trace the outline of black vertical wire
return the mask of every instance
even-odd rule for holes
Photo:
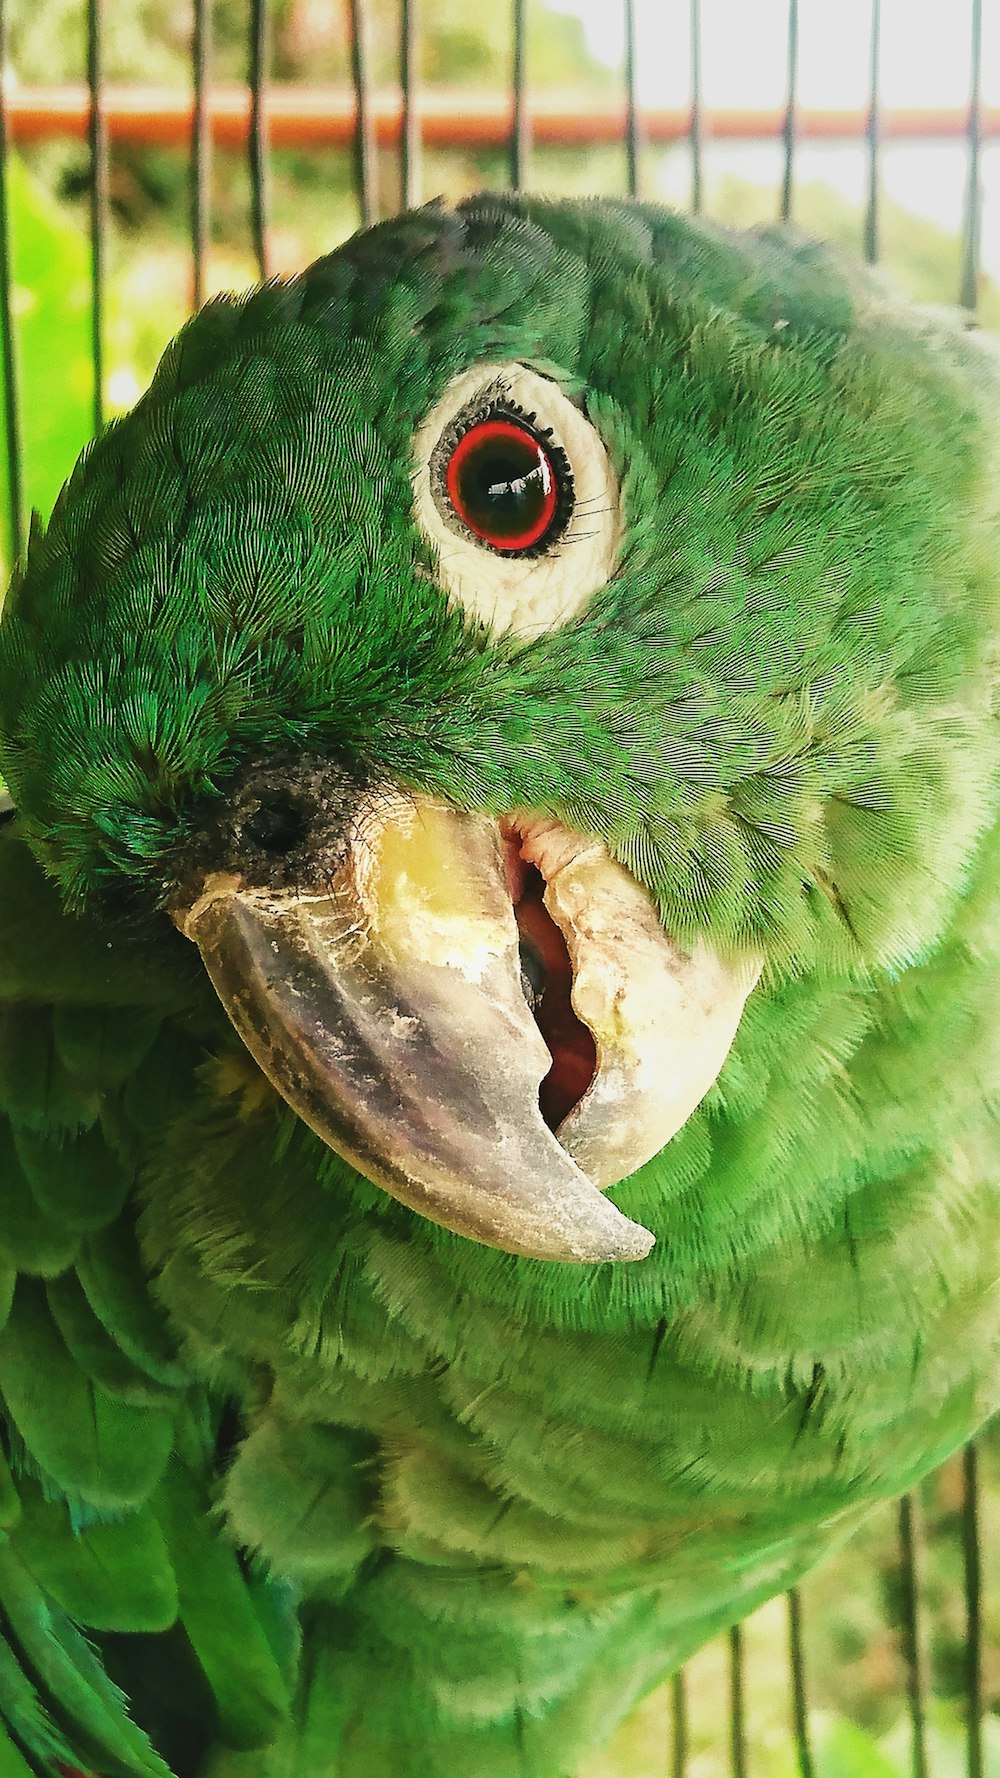
[[[638,114],[635,0],[624,0],[625,57],[626,113],[626,159],[628,196],[635,198],[639,194],[639,125]]]
[[[259,279],[264,282],[268,275],[268,245],[269,179],[268,134],[265,93],[268,70],[268,0],[251,0],[250,33],[250,92],[251,100],[248,151],[251,203],[251,225],[254,251]]]
[[[351,55],[356,114],[354,142],[354,162],[356,194],[362,227],[369,227],[376,219],[376,148],[371,86],[368,17],[365,0],[350,0]]]
[[[211,126],[209,112],[209,95],[211,36],[210,0],[194,0],[194,23],[192,61],[194,95],[191,144],[192,174],[192,238],[195,309],[200,308],[205,299],[205,278],[208,240],[211,145]]]
[[[686,1778],[687,1768],[688,1734],[686,1689],[683,1670],[678,1670],[672,1676],[672,1778]]]
[[[104,374],[103,329],[108,193],[108,149],[106,125],[103,110],[103,0],[87,0],[87,73],[89,100],[88,136],[90,164],[89,213],[91,257],[91,334],[93,377],[93,424],[95,434],[102,429]]]
[[[963,1483],[962,1532],[966,1609],[965,1672],[967,1723],[967,1778],[983,1778],[982,1711],[982,1585],[979,1516],[979,1484],[976,1446],[969,1444],[963,1454]]]
[[[729,1634],[730,1674],[730,1749],[732,1778],[746,1778],[747,1764],[745,1712],[744,1657],[742,1629],[740,1623],[731,1627]]]
[[[793,1729],[801,1778],[814,1778],[814,1766],[809,1738],[802,1624],[802,1611],[800,1594],[795,1587],[787,1593],[789,1639],[789,1656],[792,1687]]]
[[[401,167],[402,200],[405,208],[412,208],[419,204],[421,183],[420,174],[421,142],[417,101],[418,69],[417,41],[419,25],[418,8],[419,0],[402,0],[401,31],[401,81],[403,105],[402,118]]]
[[[13,278],[7,179],[8,143],[5,84],[2,77],[6,64],[7,40],[7,15],[4,0],[0,0],[0,343],[2,350],[4,377],[6,458],[9,501],[8,523],[11,565],[21,556],[24,539],[22,455],[17,353],[11,303]]]
[[[982,33],[982,0],[972,0],[971,80],[967,130],[968,166],[966,208],[960,302],[969,312],[974,312],[977,306],[979,273],[980,219],[982,198],[980,163],[982,128],[981,103]]]
[[[780,214],[783,221],[790,220],[792,209],[793,171],[796,131],[798,52],[798,0],[789,0],[787,51],[787,96],[783,128],[784,160]]]
[[[864,251],[866,260],[873,264],[879,259],[880,247],[879,208],[881,127],[880,104],[881,0],[872,0],[871,25],[869,98],[866,126],[866,139],[868,151],[868,189],[864,228]]]
[[[907,1697],[911,1728],[912,1770],[913,1778],[927,1778],[926,1728],[924,1659],[919,1612],[919,1569],[916,1500],[915,1495],[907,1494],[898,1503],[900,1605],[903,1651],[907,1674]]]
[[[526,94],[526,68],[527,0],[514,0],[513,19],[512,105],[513,117],[510,153],[511,183],[515,190],[522,190],[527,181],[529,156],[531,143]]]
[[[692,170],[691,205],[694,214],[700,213],[703,201],[703,125],[702,104],[701,9],[700,0],[690,0],[691,60],[691,107],[690,140]]]

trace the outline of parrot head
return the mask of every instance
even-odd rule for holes
[[[653,1239],[603,1195],[662,1150],[716,1083],[748,1003],[802,972],[893,972],[934,942],[982,823],[995,764],[983,636],[991,632],[980,412],[957,337],[936,349],[825,252],[789,237],[739,236],[636,205],[487,198],[416,212],[361,235],[299,276],[209,303],[169,348],[145,397],[86,451],[14,582],[0,630],[0,756],[27,840],[73,910],[172,927],[194,944],[239,1036],[282,1097],[324,1141],[407,1206],[461,1234],[512,1252],[562,1260],[641,1259]]]

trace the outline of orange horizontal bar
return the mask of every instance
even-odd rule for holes
[[[276,146],[347,146],[355,128],[355,100],[350,88],[269,87],[265,103],[270,141]],[[496,147],[508,143],[514,126],[511,98],[424,89],[419,98],[420,133],[427,146]],[[187,147],[192,133],[193,100],[190,92],[143,87],[107,87],[102,110],[110,141]],[[625,103],[589,101],[582,107],[578,95],[542,95],[529,108],[532,139],[539,144],[564,146],[623,141],[626,127]],[[60,136],[86,136],[90,97],[82,84],[50,88],[16,88],[5,96],[8,127],[14,141],[25,143]],[[969,115],[965,108],[886,110],[878,122],[883,140],[961,139],[968,133]],[[784,126],[783,109],[702,112],[702,128],[705,139],[768,140],[780,139]],[[249,133],[250,97],[245,88],[219,86],[209,96],[210,127],[214,141],[224,147],[244,147]],[[801,110],[796,117],[796,136],[802,140],[857,141],[864,138],[868,113],[857,110]],[[690,134],[690,110],[652,108],[641,112],[642,136],[652,143],[672,143]],[[401,136],[402,104],[400,93],[389,91],[373,96],[373,112],[377,138],[383,145],[396,145]],[[1000,137],[1000,107],[983,107],[980,130],[984,137]]]

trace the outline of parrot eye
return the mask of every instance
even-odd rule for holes
[[[414,516],[432,550],[436,580],[449,599],[494,632],[528,640],[558,628],[579,613],[614,572],[622,533],[620,490],[607,450],[594,425],[555,380],[519,363],[475,366],[454,379],[420,425],[414,437]]]
[[[471,533],[495,551],[522,556],[548,549],[565,529],[572,511],[572,475],[565,452],[537,430],[526,416],[500,409],[477,419],[463,431],[459,424],[444,442],[442,494],[459,522]]]
[[[306,814],[299,804],[287,797],[276,796],[262,800],[244,821],[242,829],[244,837],[265,852],[272,855],[283,855],[294,849],[303,839],[307,826]]]

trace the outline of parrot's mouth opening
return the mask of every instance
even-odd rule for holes
[[[583,1098],[595,1078],[598,1062],[596,1045],[591,1031],[576,1015],[572,1004],[573,966],[564,936],[544,905],[546,880],[538,866],[524,857],[524,836],[517,825],[510,821],[501,822],[507,882],[518,930],[522,992],[552,1060],[539,1086],[539,1109],[548,1128],[554,1132]]]
[[[643,1258],[654,1238],[604,1195],[657,1155],[683,1125],[717,1078],[760,970],[759,960],[728,962],[703,942],[681,947],[664,929],[648,891],[596,840],[537,812],[514,810],[499,820],[391,786],[358,789],[321,762],[288,787],[262,772],[235,797],[229,825],[171,908],[178,927],[195,942],[231,1022],[263,1072],[304,1122],[358,1171],[425,1218],[470,1239],[535,1258],[590,1263]]]

